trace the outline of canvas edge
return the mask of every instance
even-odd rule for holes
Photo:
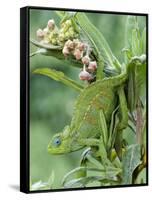
[[[146,46],[147,51],[146,53],[148,58],[148,22],[149,14],[147,13],[126,12],[114,11],[91,10],[83,9],[64,8],[50,7],[27,6],[25,7],[20,8],[20,191],[26,193],[36,193],[49,192],[72,191],[84,190],[97,189],[122,188],[131,187],[148,186],[149,183],[148,176],[149,169],[148,164],[148,155],[147,158],[147,163],[146,178],[147,182],[143,184],[120,185],[115,186],[99,187],[76,188],[61,189],[39,190],[31,191],[30,188],[30,143],[29,130],[30,120],[29,113],[30,109],[29,100],[29,91],[30,93],[29,87],[30,83],[29,76],[29,20],[30,16],[29,15],[29,11],[32,9],[49,10],[74,11],[85,12],[100,13],[111,14],[128,15],[145,16],[146,18],[147,37]],[[148,154],[148,145],[149,147],[148,138],[148,60],[147,62],[147,85],[146,89],[147,103],[147,156]],[[24,29],[24,34],[23,32]]]

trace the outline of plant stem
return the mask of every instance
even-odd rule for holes
[[[142,136],[142,129],[143,125],[142,110],[142,106],[141,101],[138,97],[136,111],[136,131],[137,143],[140,144],[141,144],[142,140],[141,142]]]

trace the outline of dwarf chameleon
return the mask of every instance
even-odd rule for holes
[[[121,114],[121,126],[118,128],[122,129],[127,126],[128,120],[128,113],[126,100],[124,94],[124,90],[122,86],[126,82],[127,78],[127,72],[124,72],[119,75],[113,77],[105,78],[101,80],[97,80],[97,81],[91,84],[82,90],[76,101],[75,108],[71,124],[65,127],[62,132],[55,134],[52,138],[48,146],[48,152],[51,154],[62,154],[72,152],[80,149],[87,146],[91,147],[95,146],[100,148],[100,133],[101,135],[100,123],[103,123],[98,119],[101,111],[104,115],[106,123],[108,124],[110,123],[111,115],[114,110],[118,104],[118,100],[119,98],[119,103]]]

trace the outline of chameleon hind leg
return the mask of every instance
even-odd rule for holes
[[[104,111],[102,110],[100,110],[99,113],[98,125],[100,130],[99,148],[98,153],[104,166],[113,166],[111,162],[108,158],[107,150],[108,136],[108,130],[107,123],[105,118]]]
[[[126,128],[128,125],[128,110],[126,98],[124,90],[124,86],[122,86],[119,88],[118,89],[119,103],[120,107],[119,111],[120,115],[120,122],[118,126],[118,130],[122,130]]]
[[[116,132],[118,133],[116,133],[115,148],[117,153],[120,159],[121,159],[122,155],[122,133],[124,129],[128,126],[128,112],[127,103],[124,91],[124,87],[122,86],[118,88],[119,104],[119,122],[116,128]]]

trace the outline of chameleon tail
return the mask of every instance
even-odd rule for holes
[[[108,77],[109,82],[109,86],[111,87],[115,87],[119,86],[124,83],[125,83],[128,78],[128,74],[126,70],[124,71],[126,72],[124,72],[119,75],[109,78]]]
[[[125,82],[128,78],[128,74],[130,74],[129,72],[134,69],[137,63],[138,63],[142,64],[146,62],[146,55],[144,54],[140,56],[134,56],[128,64],[127,66],[123,65],[122,66],[122,73],[120,75],[113,77],[109,78],[109,82],[111,82],[111,86],[118,86]]]

